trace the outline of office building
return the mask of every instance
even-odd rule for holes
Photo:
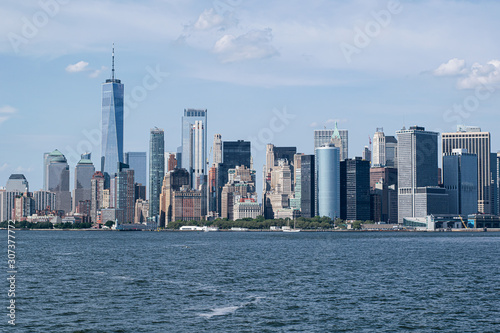
[[[118,222],[121,223],[133,223],[135,216],[134,212],[135,204],[135,189],[134,170],[129,168],[127,164],[120,163],[118,167],[118,171],[115,178],[116,198],[116,203],[115,208],[122,210],[123,214],[123,220],[119,219]]]
[[[155,128],[150,131],[149,172],[149,209],[150,217],[155,217],[159,215],[159,204],[162,182],[165,175],[164,167],[165,163],[164,158],[164,146],[165,142],[164,137],[164,131],[161,129]]]
[[[165,164],[166,164],[165,168],[165,172],[167,172],[175,169],[179,166],[178,165],[176,157],[176,153],[165,153]]]
[[[76,210],[80,201],[91,201],[91,181],[93,176],[95,172],[95,168],[91,160],[91,153],[86,153],[81,155],[81,159],[77,164],[75,168],[74,186],[73,195],[73,210],[77,211]]]
[[[386,154],[385,141],[385,135],[383,131],[383,128],[377,128],[377,129],[373,137],[373,146],[372,163],[372,167],[384,167],[386,163],[386,157],[385,152]]]
[[[250,170],[251,164],[251,142],[240,140],[235,141],[224,141],[222,144],[222,163],[214,165],[216,168],[217,188],[216,195],[209,193],[209,197],[212,198],[216,196],[217,212],[221,214],[221,197],[223,188],[227,183],[229,179],[228,173],[230,169],[234,169],[238,166],[244,166]]]
[[[498,187],[498,168],[497,153],[492,153],[491,152],[490,157],[491,183],[491,214],[493,215],[497,215],[499,214],[498,205],[498,194],[499,196]]]
[[[334,219],[340,217],[340,148],[336,147],[332,144],[326,144],[323,146],[315,149],[315,161],[316,173],[315,183],[316,187],[315,210],[318,216],[325,216]]]
[[[235,204],[240,203],[247,203],[251,206],[243,205],[239,206],[240,212],[240,216],[246,211],[246,213],[250,214],[255,205],[257,198],[256,190],[255,186],[256,176],[255,170],[251,170],[244,166],[236,166],[235,168],[228,171],[229,180],[223,188],[221,195],[221,212],[220,217],[231,220],[235,220],[234,211]]]
[[[359,157],[352,159],[347,159],[340,162],[340,210],[340,218],[344,220],[359,220],[363,221],[370,220],[370,162]]]
[[[13,220],[18,221],[24,221],[29,216],[35,213],[35,203],[31,192],[27,192],[15,196],[14,203]]]
[[[188,186],[190,181],[190,176],[187,170],[183,169],[174,169],[166,173],[163,180],[162,189],[160,197],[160,212],[159,227],[165,227],[170,221],[171,223],[174,214],[173,209],[173,195],[174,191],[178,191],[184,186]]]
[[[148,201],[141,199],[135,201],[135,214],[134,223],[143,223],[147,222],[147,219],[149,215],[149,205]]]
[[[23,174],[11,174],[6,184],[6,188],[5,188],[7,192],[17,192],[22,193],[29,192],[29,185],[27,180]]]
[[[447,214],[448,208],[447,201],[445,206],[433,205],[431,198],[435,197],[436,201],[442,203],[441,196],[446,198],[445,189],[435,188],[438,184],[438,160],[437,141],[438,133],[427,131],[423,127],[413,126],[408,129],[397,130],[398,152],[398,222],[402,225],[404,218],[419,217],[424,217],[433,213],[440,214]],[[431,186],[431,190],[426,188]]]
[[[388,167],[392,167],[397,168],[397,155],[398,157],[397,148],[397,139],[393,136],[385,136],[385,162],[386,160],[385,166]]]
[[[477,155],[473,154],[468,154],[466,149],[453,149],[451,154],[446,153],[443,157],[443,170],[444,186],[449,197],[449,214],[469,215],[477,213],[477,188],[478,184],[477,177],[477,169],[478,165],[477,160]]]
[[[337,123],[335,123],[335,129],[314,130],[314,149],[321,147],[322,145],[331,143],[333,137],[340,138],[340,144],[334,141],[334,145],[341,149],[340,159],[343,160],[348,158],[348,130],[343,129],[339,131]]]
[[[371,162],[371,151],[368,146],[365,146],[363,151],[362,154],[362,159],[367,161],[370,162]]]
[[[207,109],[185,109],[182,119],[182,159],[179,167],[186,169],[190,173],[191,179],[191,183],[192,188],[196,188],[200,185],[204,175],[206,174],[207,148]]]
[[[147,177],[147,156],[146,152],[126,152],[125,154],[124,163],[130,166],[128,167],[134,171],[135,182],[142,185],[146,186],[148,184]]]
[[[42,191],[36,191],[33,193],[33,197],[35,202],[35,211],[43,211],[50,212],[54,210],[55,210],[56,204],[56,197],[55,193],[41,190]]]
[[[98,220],[98,214],[102,208],[109,208],[109,194],[108,197],[108,205],[104,205],[105,178],[102,172],[99,171],[94,173],[91,180],[91,221],[96,224]],[[107,191],[109,192],[109,188]]]
[[[477,155],[478,161],[478,212],[487,214],[491,213],[491,160],[490,162],[491,154],[490,132],[481,132],[481,129],[477,127],[472,127],[458,126],[456,133],[442,133],[442,151],[443,155],[452,153],[453,149],[466,149],[468,153]]]
[[[49,163],[47,166],[47,179],[48,191],[56,193],[56,205],[55,209],[67,213],[71,212],[72,204],[71,194],[69,188],[70,180],[70,175],[69,166],[65,157],[62,153],[57,150],[52,151],[48,157]]]
[[[391,167],[371,167],[370,170],[370,189],[374,189],[376,183],[382,182],[388,186],[395,185],[397,189],[397,182],[398,172],[397,174],[398,169]]]
[[[214,135],[213,152],[213,164],[216,165],[222,163],[222,143],[221,134],[216,134]]]
[[[311,218],[316,216],[315,209],[315,155],[301,155],[300,158],[300,206],[301,216],[307,218]],[[295,186],[298,187],[298,180]],[[295,192],[297,193],[297,189]]]
[[[101,153],[101,171],[108,174],[111,178],[116,173],[118,163],[123,162],[124,120],[124,86],[119,79],[115,79],[114,56],[114,47],[113,45],[112,62],[112,70],[111,79],[107,79],[102,85],[102,122]]]

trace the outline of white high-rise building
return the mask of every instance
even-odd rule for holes
[[[373,137],[373,141],[372,162],[372,167],[384,167],[386,164],[386,144],[385,135],[382,128],[377,128],[377,129]]]

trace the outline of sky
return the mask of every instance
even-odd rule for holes
[[[498,41],[500,1],[435,0],[423,1],[354,1],[312,0],[308,1],[182,0],[3,0],[0,6],[0,164],[0,186],[4,186],[11,173],[24,173],[33,192],[42,187],[43,153],[58,149],[68,158],[73,184],[74,168],[82,152],[89,151],[97,168],[100,156],[101,84],[111,76],[111,49],[114,42],[116,75],[125,85],[124,151],[148,151],[149,129],[156,127],[165,129],[166,151],[176,151],[181,141],[181,117],[185,108],[208,109],[209,150],[215,133],[220,133],[223,140],[251,140],[254,163],[260,185],[266,144],[297,147],[298,152],[313,154],[313,129],[332,128],[336,122],[349,132],[349,157],[360,156],[378,126],[389,136],[404,126],[418,125],[437,132],[455,131],[457,124],[474,125],[492,133],[492,151],[500,150],[500,137],[497,133],[500,98],[500,45]]]

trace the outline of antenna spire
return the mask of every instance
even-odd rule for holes
[[[112,48],[112,79],[114,82],[115,76],[114,61],[114,43],[111,45],[113,45]]]

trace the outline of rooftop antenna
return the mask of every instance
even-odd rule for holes
[[[112,48],[112,79],[114,82],[115,77],[114,60],[114,43],[111,45],[113,45]]]

